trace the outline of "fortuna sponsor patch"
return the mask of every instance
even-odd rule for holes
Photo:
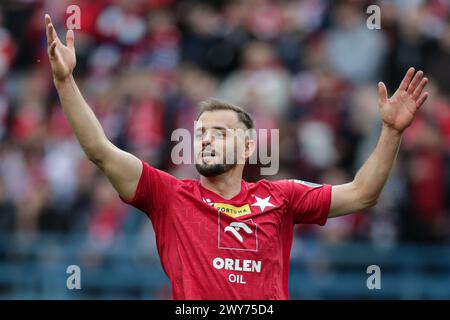
[[[220,211],[220,212],[225,214],[234,218],[243,216],[252,213],[249,205],[247,204],[239,207],[228,204],[220,203],[214,203],[214,207]]]

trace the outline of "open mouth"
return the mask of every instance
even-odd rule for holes
[[[205,151],[202,151],[202,157],[214,157],[216,155],[214,150],[209,150]]]
[[[204,160],[212,160],[216,155],[215,151],[213,150],[203,150],[201,153],[201,158]]]

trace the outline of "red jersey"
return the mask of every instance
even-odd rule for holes
[[[204,188],[198,180],[185,179],[181,180],[154,168],[142,161],[143,170],[133,199],[125,202],[145,212],[151,220],[154,229],[158,252],[164,270],[171,282],[173,299],[288,299],[288,282],[290,253],[293,239],[294,224],[303,223],[324,225],[329,213],[331,198],[331,185],[311,185],[299,180],[259,181],[255,183],[242,182],[240,193],[230,199],[226,199]]]

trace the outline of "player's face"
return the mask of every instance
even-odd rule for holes
[[[238,120],[236,113],[230,110],[205,111],[199,118],[195,128],[194,148],[195,152],[195,164],[199,173],[204,176],[216,176],[226,172],[233,168],[239,163],[245,163],[245,159],[242,152],[244,141],[245,128]]]

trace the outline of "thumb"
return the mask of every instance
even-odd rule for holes
[[[378,84],[378,88],[379,100],[381,103],[386,103],[388,98],[387,88],[383,82],[379,82]]]
[[[74,33],[71,29],[67,31],[66,36],[66,44],[68,48],[73,49],[74,49]]]

